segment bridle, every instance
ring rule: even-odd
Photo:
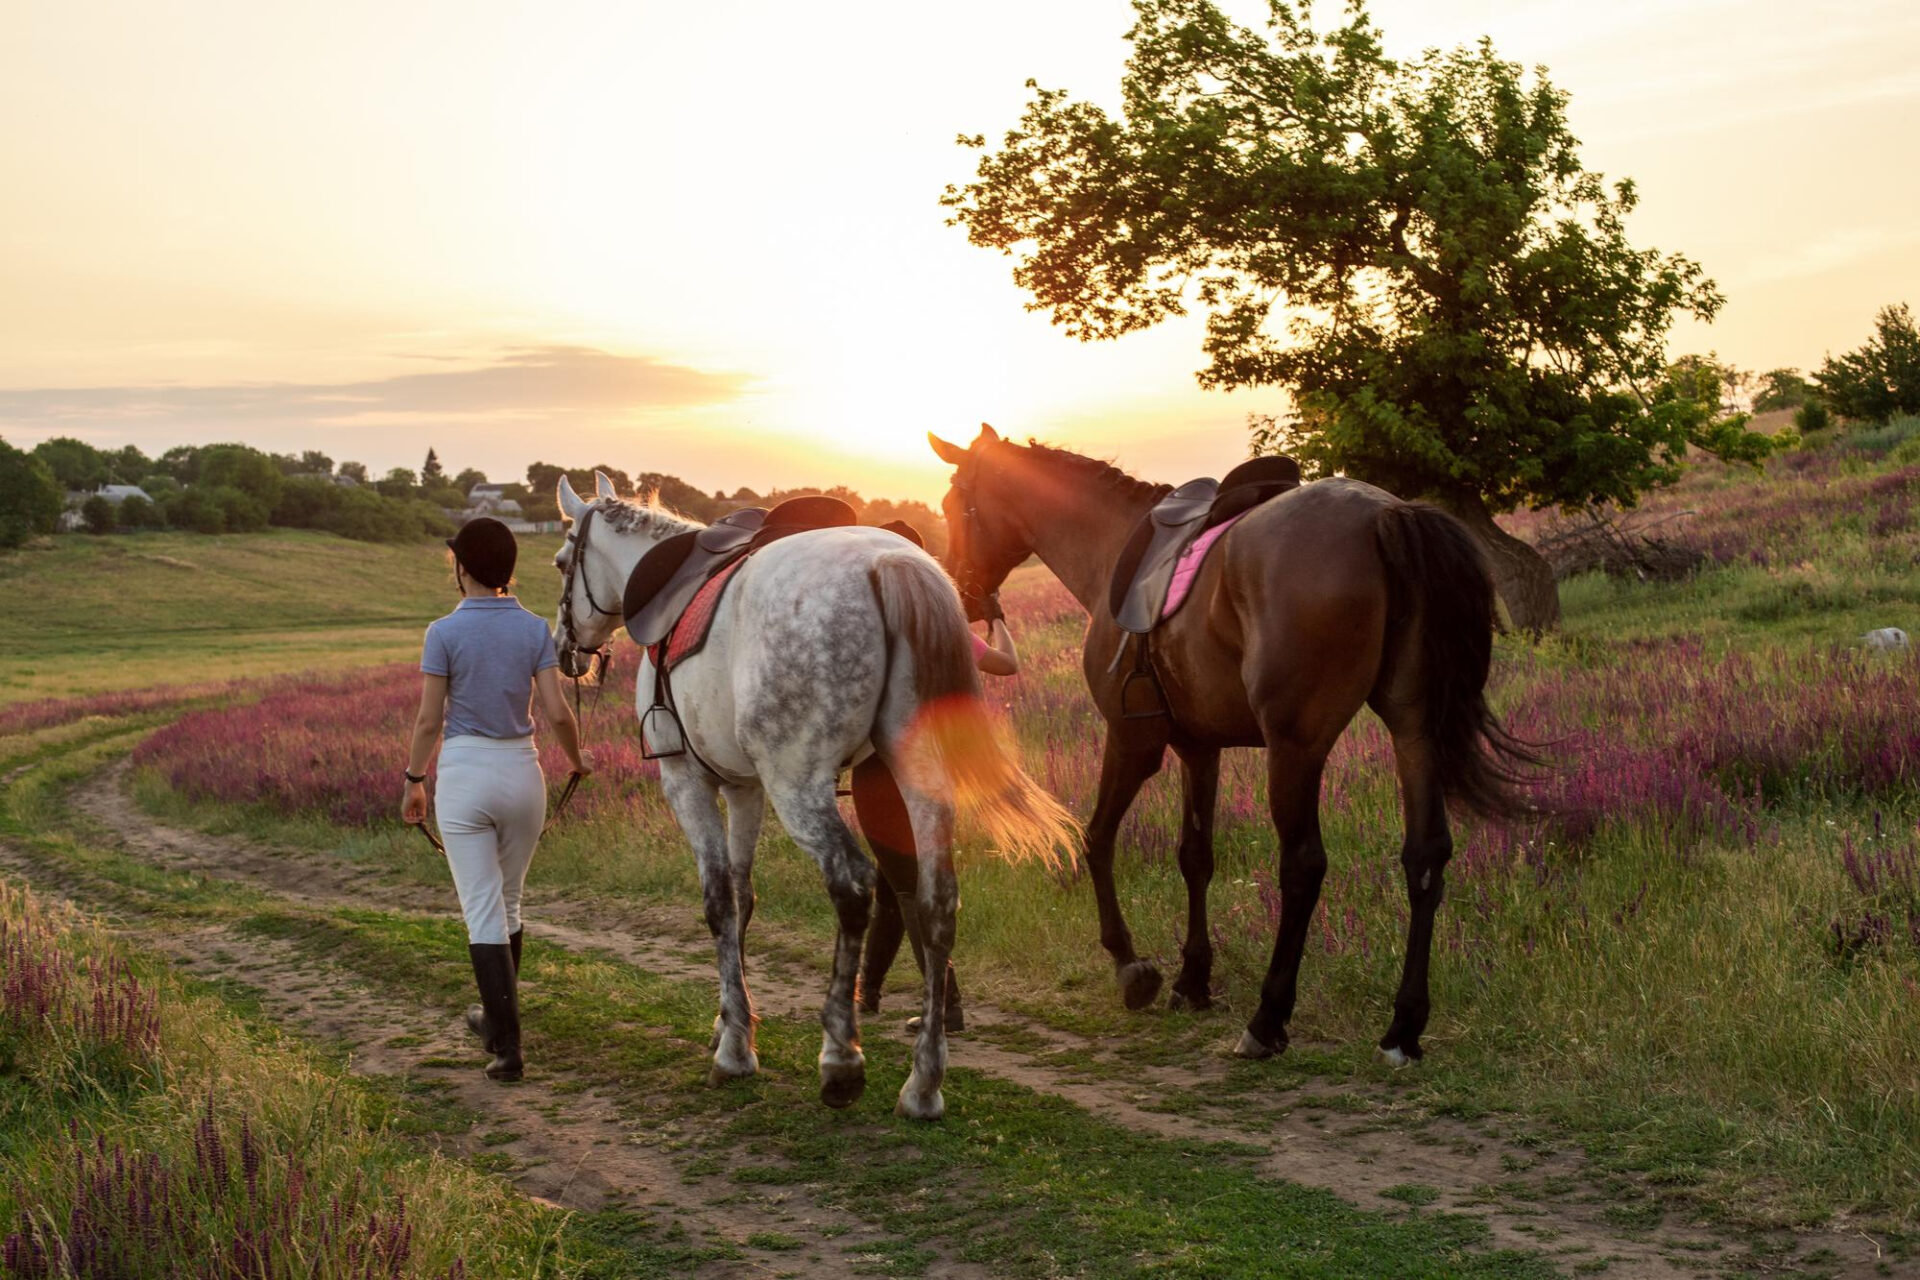
[[[578,681],[590,673],[596,660],[600,665],[599,675],[604,678],[608,657],[604,644],[588,648],[579,644],[574,620],[573,597],[576,578],[585,594],[587,605],[594,615],[614,617],[622,616],[618,611],[602,608],[594,597],[590,579],[580,570],[589,546],[593,519],[597,512],[597,506],[589,503],[584,513],[567,536],[566,541],[571,548],[563,574],[563,586],[559,609],[559,617],[566,644],[560,659],[562,672],[576,681],[576,702],[578,693]],[[583,665],[579,660],[585,654],[588,660]]]
[[[975,476],[979,461],[970,457],[966,465],[958,469],[952,482],[954,490],[961,496],[964,506],[960,519],[964,535],[959,541],[961,554],[951,569],[963,606],[971,619],[978,606],[984,606],[988,594],[980,587],[975,559],[974,546],[978,534],[979,522],[974,496]]]

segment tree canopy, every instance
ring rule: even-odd
[[[16,448],[0,438],[0,549],[17,547],[35,535],[54,531],[63,505],[62,488],[43,458]]]
[[[1876,317],[1875,334],[1861,348],[1837,357],[1828,357],[1814,377],[1831,410],[1846,418],[1881,422],[1895,415],[1920,413],[1920,335],[1909,307],[1904,303],[1883,308]]]
[[[1266,34],[1233,24],[1208,0],[1138,0],[1119,115],[1036,84],[1023,117],[994,150],[979,136],[960,141],[983,151],[974,180],[948,189],[942,201],[973,243],[1015,256],[1014,280],[1073,336],[1112,339],[1198,308],[1205,312],[1203,386],[1288,388],[1295,409],[1274,434],[1311,469],[1357,475],[1403,495],[1436,497],[1490,533],[1490,514],[1515,507],[1633,501],[1647,487],[1673,479],[1689,443],[1754,456],[1766,442],[1713,431],[1719,417],[1688,396],[1665,394],[1667,333],[1679,313],[1711,319],[1723,298],[1693,260],[1631,245],[1625,232],[1636,191],[1584,169],[1566,119],[1566,94],[1496,54],[1490,41],[1395,62],[1361,3],[1332,31],[1314,31],[1307,12],[1273,0]]]

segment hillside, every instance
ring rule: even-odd
[[[182,533],[58,537],[33,549],[0,555],[0,589],[7,606],[0,628],[0,701],[311,669],[330,669],[415,656],[423,626],[451,606],[454,590],[439,543],[372,544],[306,531],[277,530],[258,534],[211,536]],[[544,534],[523,543],[521,578],[538,586],[530,595],[531,606],[544,611],[554,594],[547,562],[559,539]],[[213,655],[189,673],[182,670],[182,644]]]

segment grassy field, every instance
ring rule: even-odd
[[[1715,1271],[1823,1274],[1823,1233],[1871,1230],[1887,1265],[1903,1264],[1920,1211],[1920,738],[1920,663],[1858,650],[1862,631],[1920,623],[1920,471],[1899,430],[1778,459],[1765,476],[1704,467],[1655,501],[1706,559],[1698,574],[1671,584],[1584,577],[1564,587],[1565,633],[1541,645],[1499,645],[1495,697],[1517,730],[1556,745],[1548,821],[1463,827],[1437,937],[1429,1056],[1397,1074],[1371,1061],[1397,975],[1405,919],[1397,859],[1399,817],[1379,726],[1363,715],[1329,766],[1324,819],[1332,869],[1305,967],[1292,1051],[1276,1064],[1227,1063],[1223,1053],[1253,1005],[1278,906],[1258,755],[1232,752],[1223,780],[1215,913],[1217,1011],[1128,1015],[1117,1006],[1084,882],[1005,867],[976,847],[965,857],[959,962],[968,994],[1026,1021],[977,1033],[995,1050],[1063,1070],[1056,1034],[1098,1048],[1072,1065],[1075,1080],[1127,1096],[1156,1079],[1150,1110],[1263,1140],[1314,1098],[1376,1131],[1431,1145],[1435,1126],[1470,1120],[1514,1176],[1462,1187],[1410,1183],[1388,1198],[1416,1208],[1397,1218],[1300,1200],[1228,1149],[1196,1153],[1059,1108],[1002,1078],[959,1070],[947,1096],[961,1122],[902,1135],[878,1117],[899,1062],[873,1043],[877,1084],[855,1119],[912,1148],[915,1169],[963,1183],[943,1226],[916,1210],[890,1158],[872,1170],[830,1147],[836,1121],[806,1103],[810,1032],[804,1014],[770,1016],[762,1056],[777,1065],[743,1097],[695,1093],[711,983],[668,980],[604,957],[553,948],[578,1000],[545,998],[530,1018],[543,1045],[595,1081],[626,1081],[655,1121],[696,1115],[776,1157],[788,1177],[857,1184],[908,1250],[888,1266],[912,1274],[944,1249],[1008,1274],[1261,1274],[1234,1261],[1325,1240],[1329,1274],[1417,1274],[1421,1249],[1446,1250],[1436,1274],[1516,1273],[1552,1262],[1489,1254],[1473,1225],[1417,1206],[1518,1212],[1547,1195],[1529,1152],[1580,1150],[1586,1196],[1625,1239],[1652,1239],[1679,1222],[1716,1223]],[[276,843],[422,891],[445,884],[444,866],[389,818],[391,757],[417,689],[407,660],[449,592],[433,552],[276,536],[256,539],[75,540],[0,564],[31,628],[0,632],[42,674],[8,678],[17,724],[0,717],[0,755],[29,771],[10,799],[17,833],[110,910],[237,920],[254,933],[341,959],[363,981],[423,992],[451,1009],[465,997],[457,950],[450,919],[166,899],[128,859],[95,848],[60,800],[60,787],[133,750],[139,801],[159,819]],[[605,768],[540,851],[528,901],[581,900],[647,920],[701,954],[694,872],[634,743],[628,692],[615,684],[588,716]],[[1020,679],[996,685],[1035,776],[1083,813],[1097,772],[1078,672],[1079,611],[1040,569],[1021,570],[1006,594],[1026,664]],[[120,688],[250,678],[179,703],[25,711],[21,699],[85,690],[84,670],[119,642],[60,623],[77,569],[96,603],[153,589],[146,554],[221,566],[196,589],[143,597],[173,621],[170,641],[143,642]],[[1183,897],[1172,857],[1178,791],[1169,775],[1152,783],[1124,832],[1121,893],[1143,953],[1176,965]],[[818,971],[833,923],[815,870],[773,831],[759,863],[754,952],[771,965]],[[1076,1225],[1009,1253],[966,1222],[1025,1200]],[[340,601],[306,649],[278,649],[314,597]],[[235,638],[200,620],[239,612],[227,594],[249,600],[261,625]],[[1247,1195],[1275,1206],[1261,1227],[1208,1208]],[[370,580],[396,583],[391,612],[369,603]],[[303,666],[338,673],[254,680]],[[1819,1229],[1783,1246],[1768,1231]],[[1564,1265],[1603,1270],[1605,1251]],[[643,1045],[617,1031],[657,1027]]]
[[[0,558],[0,591],[8,601],[8,615],[0,629],[0,702],[292,672],[332,669],[417,656],[423,626],[448,608],[455,594],[443,549],[434,543],[379,545],[302,531],[280,530],[262,534],[212,537],[183,533],[59,537]],[[522,576],[541,583],[557,538],[530,538],[523,548]]]

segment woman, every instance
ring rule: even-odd
[[[907,811],[893,776],[875,755],[852,770],[852,798],[861,829],[873,853],[883,883],[876,888],[874,913],[869,923],[859,987],[859,1006],[864,1013],[877,1013],[884,978],[896,956],[903,932],[908,938],[924,979],[925,962],[915,909],[917,878],[916,848]],[[972,636],[975,659],[981,672],[1006,677],[1019,673],[1019,657],[996,594],[988,598],[989,637]],[[955,969],[949,959],[945,981],[946,1030],[964,1030],[964,1017]],[[902,521],[883,526],[920,545],[918,533]],[[908,1021],[908,1030],[918,1030],[918,1016]]]
[[[468,1011],[467,1023],[493,1056],[484,1073],[497,1081],[519,1080],[523,1074],[516,979],[522,950],[521,891],[545,819],[546,789],[532,735],[531,702],[537,689],[543,713],[574,769],[584,776],[593,772],[593,759],[580,748],[577,724],[561,690],[553,641],[544,620],[523,608],[509,592],[518,551],[514,535],[500,521],[483,517],[468,521],[448,543],[462,599],[456,609],[427,628],[422,663],[423,695],[412,737],[401,816],[408,824],[423,824],[427,815],[426,771],[440,743],[437,794],[440,831],[467,925],[471,962],[482,1003]]]

